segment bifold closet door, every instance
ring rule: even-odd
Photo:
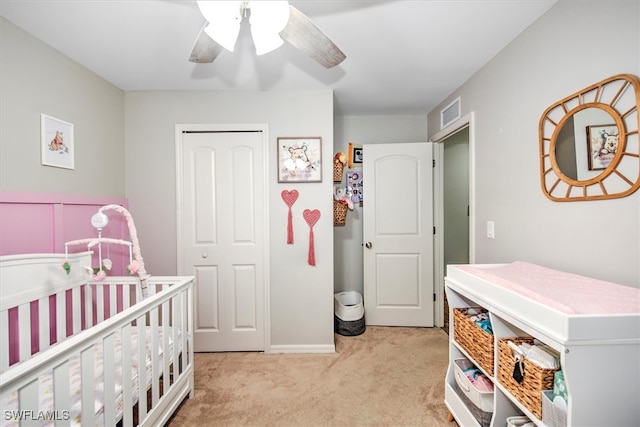
[[[195,351],[263,351],[265,346],[264,303],[264,255],[268,245],[264,238],[265,192],[263,183],[265,179],[264,166],[265,146],[262,132],[185,132],[182,137],[182,182],[181,231],[183,266],[196,277],[195,301]]]

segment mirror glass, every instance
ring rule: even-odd
[[[613,161],[617,151],[619,136],[619,132],[614,119],[609,113],[599,108],[591,107],[579,111],[568,118],[558,131],[555,142],[555,158],[560,171],[567,177],[574,180],[583,181],[597,177]]]

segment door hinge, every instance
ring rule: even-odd
[[[434,159],[432,159],[432,165],[435,169],[436,165],[436,160]]]
[[[436,235],[436,228],[434,225],[433,230],[433,235]]]
[[[433,301],[436,302],[436,295],[437,294],[433,293]]]

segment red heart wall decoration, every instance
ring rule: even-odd
[[[305,209],[303,213],[303,216],[309,226],[312,227],[316,224],[319,219],[321,215],[319,210],[313,210]]]
[[[281,192],[281,196],[284,201],[288,207],[287,236],[287,244],[293,244],[294,240],[293,234],[292,215],[291,207],[295,202],[298,198],[299,195],[298,191],[294,189],[295,190],[284,190]]]
[[[281,196],[284,201],[287,205],[289,207],[291,207],[295,202],[298,198],[299,194],[297,190],[293,189],[295,190],[287,191],[289,190],[284,190],[281,192]]]
[[[319,210],[313,210],[305,209],[303,212],[303,216],[310,228],[309,237],[309,242],[308,261],[309,265],[316,266],[315,256],[314,237],[313,231],[313,227],[317,222],[320,218],[321,214]]]

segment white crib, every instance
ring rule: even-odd
[[[92,282],[84,267],[91,265],[91,252],[67,255],[71,270],[67,273],[62,266],[66,255],[56,254],[13,255],[0,257],[0,409],[0,426],[49,425],[91,425],[154,426],[163,425],[187,396],[193,397],[193,277],[151,277],[147,299],[141,299],[137,277],[111,277],[99,282]]]

